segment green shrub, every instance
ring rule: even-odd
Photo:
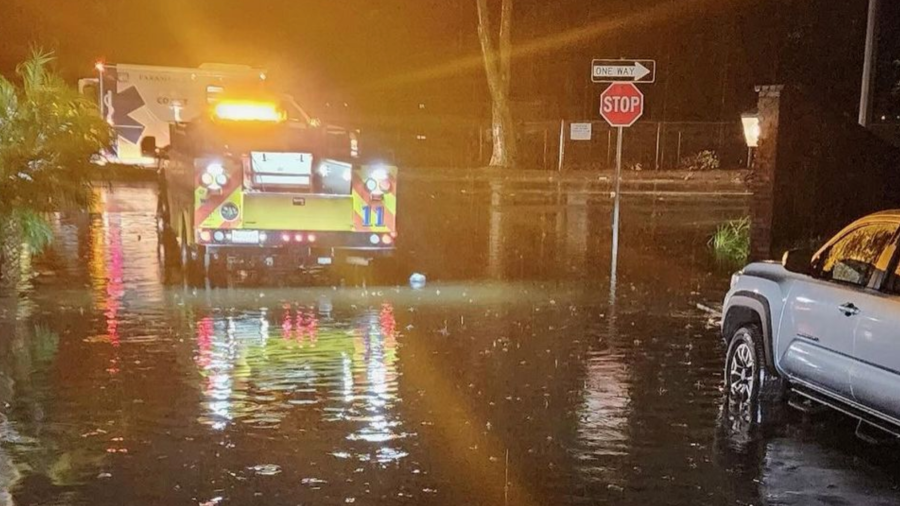
[[[749,256],[750,246],[750,217],[745,217],[740,219],[728,221],[719,226],[717,230],[708,243],[718,258],[736,263],[742,263],[746,262]]]
[[[709,150],[703,150],[691,156],[684,157],[681,161],[681,168],[691,171],[706,171],[719,169],[720,165],[720,161],[716,152]]]

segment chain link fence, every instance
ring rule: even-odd
[[[740,122],[661,122],[642,121],[624,130],[623,147],[623,167],[632,170],[668,170],[687,168],[685,160],[705,151],[714,154],[721,169],[737,169],[747,166],[747,150]],[[402,166],[415,167],[474,167],[488,165],[491,154],[491,131],[489,126],[454,121],[450,122],[433,121],[384,130],[363,138],[382,155]],[[579,122],[556,121],[552,122],[527,122],[518,124],[519,166],[524,169],[561,170],[607,170],[615,167],[616,129],[610,127],[603,121]],[[572,123],[590,124],[590,140],[573,140],[571,134]]]
[[[640,122],[624,130],[623,145],[623,167],[632,170],[666,170],[688,168],[691,164],[689,160],[704,152],[718,160],[720,169],[732,169],[745,167],[747,163],[747,148],[739,122]],[[579,126],[582,132],[586,131],[585,125],[590,125],[590,140],[572,140],[572,122],[559,122],[554,124],[527,125],[525,134],[520,145],[520,159],[523,166],[553,170],[605,170],[614,168],[617,130],[602,122],[581,122]],[[560,154],[561,142],[564,148]]]

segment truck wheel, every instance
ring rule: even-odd
[[[158,250],[162,257],[163,261],[166,266],[170,266],[175,265],[177,258],[175,253],[178,248],[178,242],[170,222],[169,212],[165,203],[165,197],[161,190],[158,202],[156,218],[157,222],[158,242]]]
[[[746,325],[738,329],[734,334],[731,340],[726,357],[725,378],[726,389],[731,400],[739,403],[748,402],[752,403],[757,400],[762,389],[764,377],[763,371],[766,367],[762,333],[757,325]]]

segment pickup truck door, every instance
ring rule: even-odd
[[[779,364],[784,372],[793,380],[848,400],[853,400],[850,377],[850,372],[856,361],[854,357],[854,336],[861,308],[870,307],[880,296],[871,286],[879,271],[878,267],[884,260],[886,249],[893,239],[898,226],[888,223],[869,223],[845,232],[831,241],[815,260],[814,274],[795,283],[788,293],[785,309],[779,328],[779,350],[784,350],[780,357]]]
[[[851,385],[856,400],[864,406],[900,421],[900,340],[900,268],[894,267],[892,272],[886,276],[879,295],[865,302],[856,318],[858,322],[855,335],[854,355],[858,359],[851,371]]]

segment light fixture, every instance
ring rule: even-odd
[[[745,141],[748,147],[747,160],[747,169],[751,168],[754,149],[758,147],[761,130],[760,121],[758,113],[752,112],[754,113],[742,113],[741,118]]]
[[[377,181],[383,181],[388,179],[388,172],[386,168],[381,165],[372,172],[371,177]]]
[[[228,178],[223,165],[219,162],[212,162],[207,165],[204,173],[200,177],[202,184],[211,190],[221,190],[228,181]]]
[[[215,116],[222,120],[245,121],[280,122],[285,121],[285,114],[276,104],[264,102],[242,101],[221,101],[215,105],[214,112]]]
[[[741,117],[745,141],[748,147],[753,148],[758,147],[758,143],[761,131],[759,117],[757,113],[743,113]]]

